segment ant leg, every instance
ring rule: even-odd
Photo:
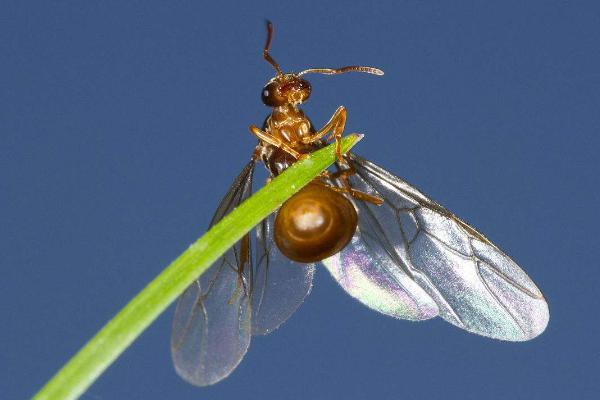
[[[312,143],[321,139],[331,132],[331,138],[335,139],[336,147],[336,155],[339,161],[343,162],[343,156],[341,153],[341,139],[345,126],[347,112],[344,106],[340,106],[335,112],[330,119],[321,129],[310,136],[303,139],[302,142],[306,144]]]
[[[370,195],[364,192],[355,189],[351,187],[341,187],[343,188],[335,187],[331,187],[331,189],[337,192],[349,194],[351,196],[356,199],[373,204],[379,206],[383,204],[384,200],[377,196]]]
[[[348,177],[356,173],[351,164],[348,164],[348,168],[333,173],[326,171],[320,177],[330,180],[340,179],[341,187],[328,185],[335,191],[348,194],[358,200],[368,202],[378,206],[383,204],[384,200],[378,196],[371,195],[362,191],[357,190],[351,187]]]
[[[305,138],[301,141],[306,144],[312,143],[323,138],[325,136],[331,131],[337,129],[343,132],[347,115],[347,112],[344,106],[340,106],[334,113],[330,119],[321,129],[310,136]]]
[[[299,159],[307,158],[310,155],[301,153],[295,150],[288,144],[278,138],[274,137],[266,132],[263,131],[253,125],[249,128],[251,133],[264,142],[279,148],[284,151],[293,156],[294,158]]]

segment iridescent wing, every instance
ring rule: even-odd
[[[406,273],[400,268],[394,254],[385,248],[390,245],[380,240],[382,229],[376,226],[369,226],[372,221],[359,214],[359,226],[350,243],[340,252],[322,262],[345,291],[371,309],[396,318],[416,321],[429,319],[438,315],[438,307],[434,300]]]
[[[353,200],[359,212],[359,228],[351,244],[342,252],[324,262],[334,277],[347,292],[371,308],[397,318],[424,319],[433,317],[436,313],[449,322],[470,332],[502,340],[521,341],[532,339],[544,331],[549,319],[548,306],[542,294],[529,277],[510,258],[472,227],[404,181],[372,163],[352,154],[347,159],[356,173],[350,177],[350,183],[356,189],[382,197],[385,203],[379,207],[365,202]]]
[[[253,312],[252,321],[252,334],[266,334],[277,328],[293,314],[310,292],[314,274],[314,264],[304,264],[295,262],[287,258],[280,252],[273,239],[274,213],[257,226],[256,233],[257,240],[256,247],[257,259],[252,282],[253,282],[252,301]]]
[[[173,323],[171,342],[172,357],[176,371],[184,379],[192,384],[202,386],[213,384],[225,378],[236,368],[248,349],[251,335],[251,308],[250,301],[251,291],[250,282],[251,266],[250,236],[246,235],[213,264],[202,276],[187,289],[178,301]],[[239,175],[222,201],[214,216],[210,226],[218,222],[251,194],[252,188],[252,179],[255,162],[251,160]]]

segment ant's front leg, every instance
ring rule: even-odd
[[[321,129],[310,136],[303,138],[302,142],[305,144],[313,143],[321,139],[331,132],[331,138],[335,139],[336,147],[336,155],[339,161],[343,163],[343,156],[341,153],[341,139],[345,126],[347,112],[344,106],[340,106],[335,112],[330,119]]]
[[[292,148],[289,144],[285,142],[281,139],[273,136],[268,133],[261,130],[254,125],[249,128],[251,133],[261,140],[286,152],[292,156],[297,159],[302,159],[307,157],[308,155],[299,152]]]

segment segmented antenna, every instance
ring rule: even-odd
[[[334,75],[349,72],[361,72],[376,75],[384,75],[383,71],[377,68],[365,66],[345,66],[337,69],[327,68],[313,68],[307,69],[297,74],[299,76],[310,73],[315,73],[329,75]],[[268,63],[272,65],[277,72],[278,77],[284,74],[279,66],[279,65],[272,57],[269,53],[273,36],[273,24],[267,20],[267,39],[263,51],[263,57]]]
[[[263,50],[263,58],[274,67],[278,75],[284,75],[278,64],[271,56],[269,53],[269,50],[271,45],[273,34],[273,26],[271,22],[267,20],[267,30],[268,34],[266,43]]]
[[[321,74],[330,75],[340,74],[348,72],[362,72],[377,75],[384,75],[383,71],[377,68],[364,66],[346,66],[339,68],[335,69],[327,68],[310,68],[298,73],[298,77],[299,76],[309,73],[317,73]]]

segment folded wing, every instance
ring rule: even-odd
[[[202,276],[187,289],[178,301],[173,323],[171,342],[172,357],[176,371],[184,379],[194,385],[203,386],[213,384],[227,377],[238,365],[248,349],[251,335],[251,306],[250,301],[251,291],[249,275],[252,268],[250,235],[246,235],[213,264]],[[222,201],[214,216],[210,226],[218,222],[251,194],[254,164],[252,160],[241,172]]]
[[[291,316],[302,303],[311,290],[315,268],[313,264],[304,264],[295,262],[287,258],[280,252],[273,239],[273,230],[275,214],[272,214],[256,227],[256,262],[252,281],[253,285],[252,298],[252,334],[267,334],[277,328]]]

